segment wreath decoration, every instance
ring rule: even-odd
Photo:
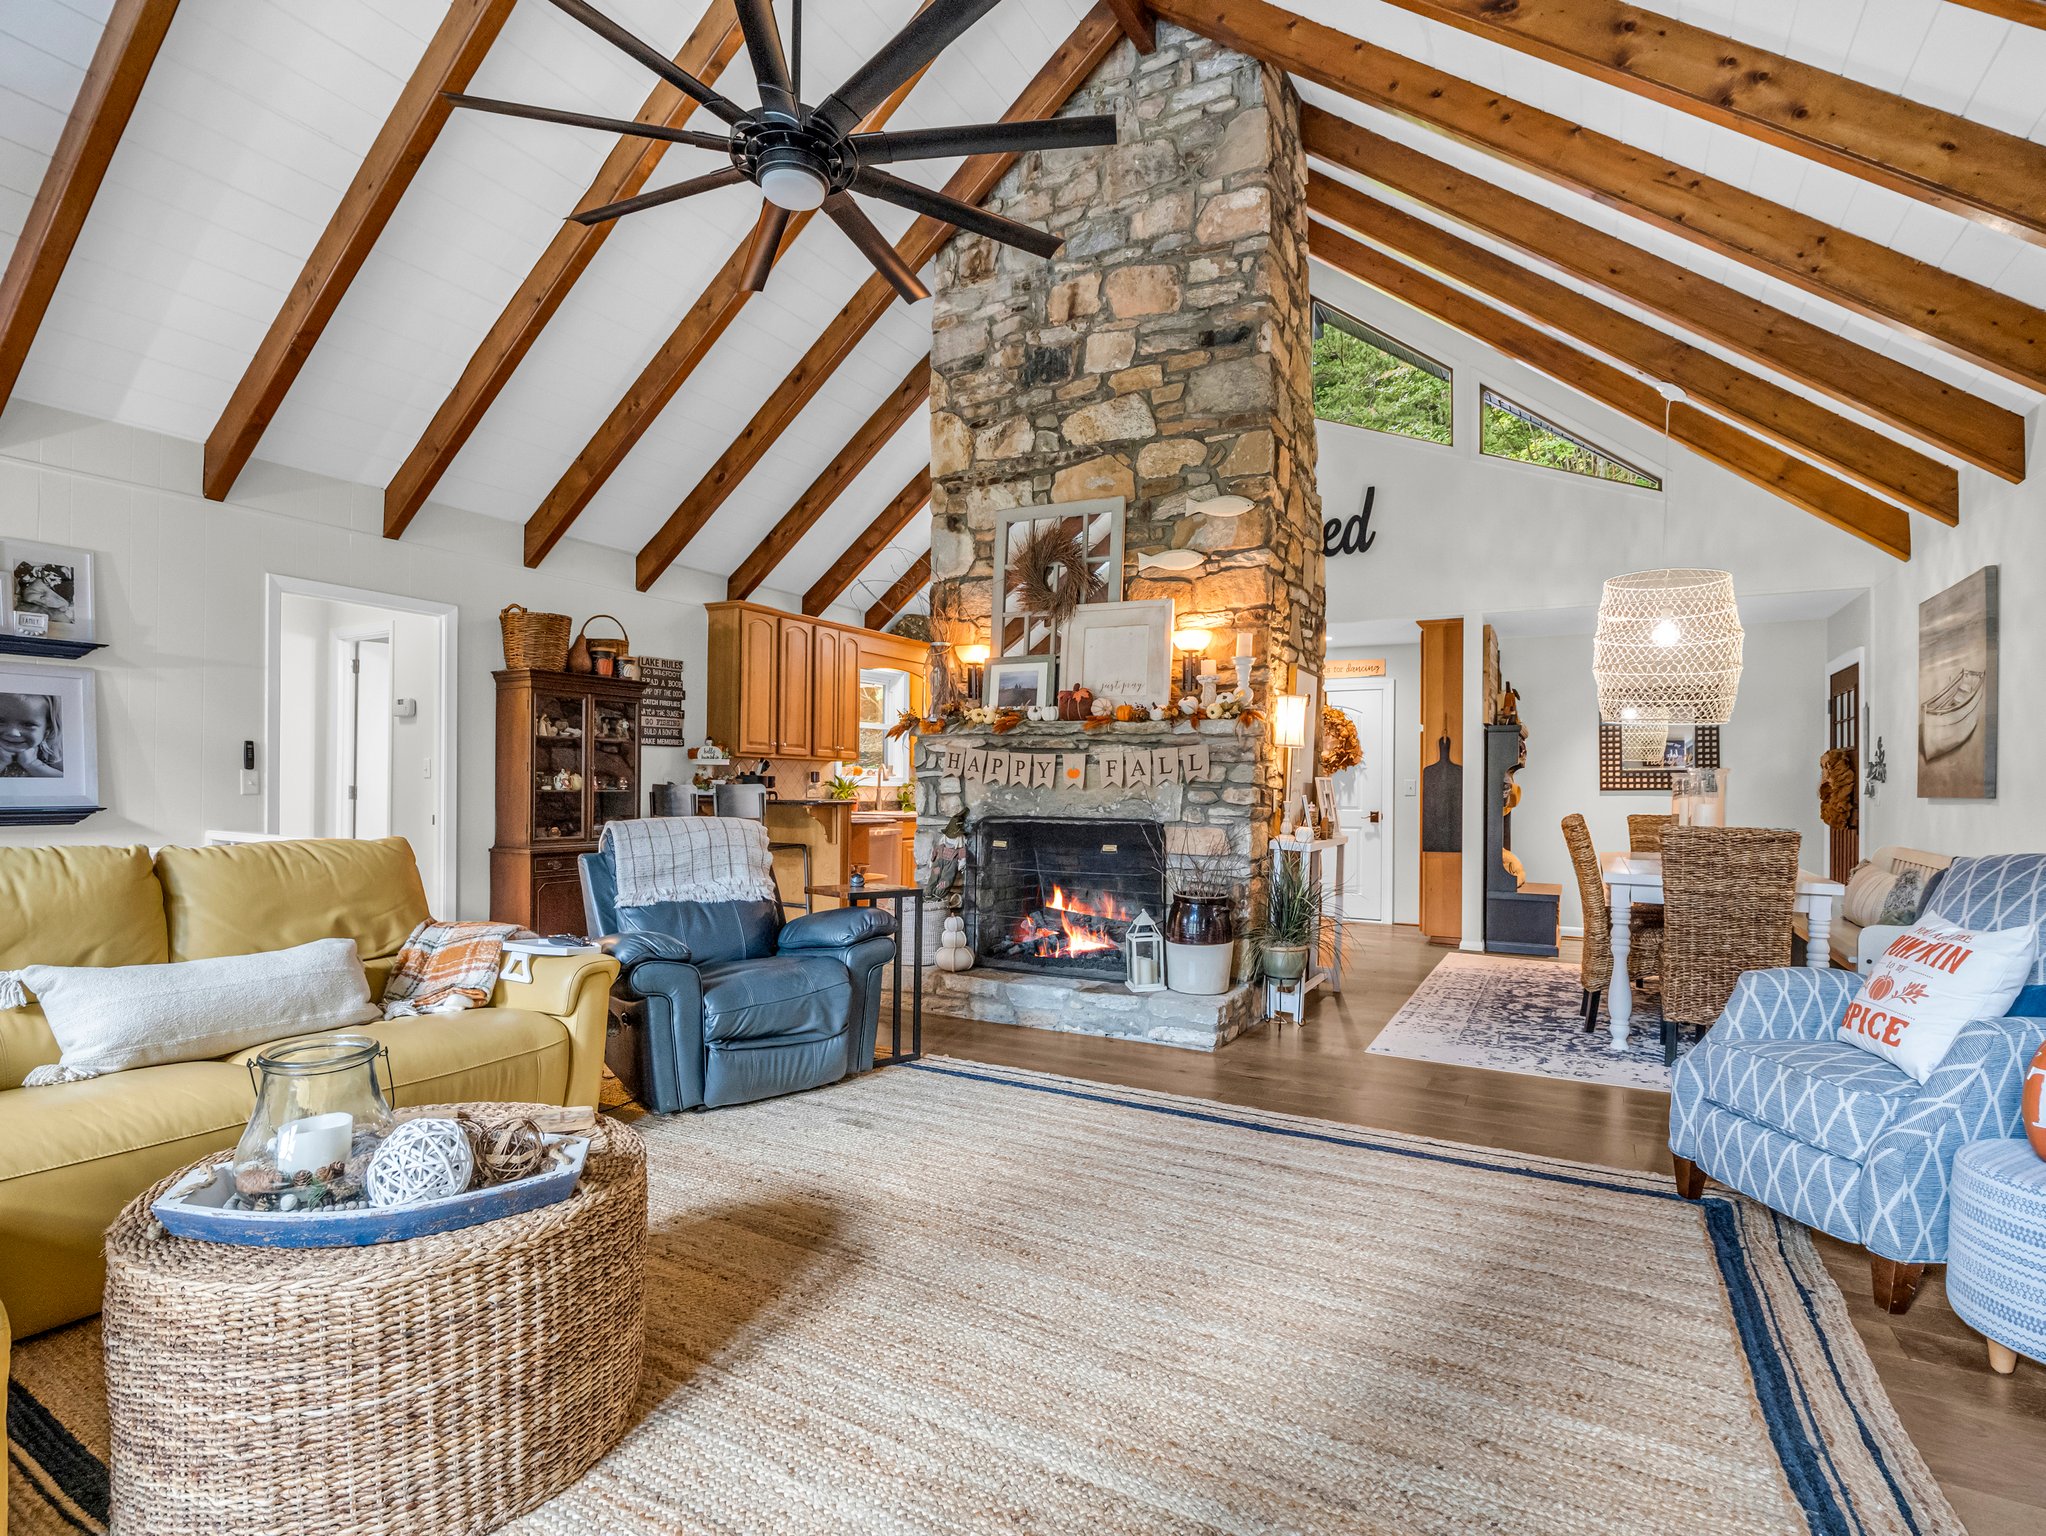
[[[1319,760],[1320,776],[1331,777],[1362,762],[1361,743],[1354,723],[1346,713],[1338,708],[1324,706],[1321,722],[1323,745]]]
[[[1007,581],[1008,591],[1021,611],[1046,617],[1056,633],[1079,605],[1097,600],[1106,591],[1106,582],[1091,569],[1080,535],[1062,518],[1039,525],[1010,555]]]

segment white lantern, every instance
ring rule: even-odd
[[[1124,945],[1127,989],[1134,993],[1156,992],[1165,988],[1165,949],[1161,930],[1147,911],[1140,911],[1126,931]]]
[[[1594,647],[1594,671],[1602,721],[1645,727],[1648,723],[1725,724],[1732,716],[1742,669],[1743,635],[1731,575],[1721,570],[1660,569],[1613,577],[1604,584]]]

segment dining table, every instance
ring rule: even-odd
[[[1661,853],[1633,851],[1609,853],[1601,858],[1602,874],[1608,892],[1612,926],[1612,976],[1626,979],[1631,937],[1631,909],[1637,903],[1662,905],[1664,898]],[[1845,896],[1844,884],[1799,870],[1794,910],[1806,916],[1808,927],[1806,966],[1816,970],[1829,969],[1831,962],[1829,937],[1835,905]],[[1616,984],[1609,989],[1610,1051],[1619,1053],[1627,1048],[1633,1007],[1630,984]]]

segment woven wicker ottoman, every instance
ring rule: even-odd
[[[1955,1156],[1951,1188],[1946,1294],[1957,1316],[1987,1339],[1989,1362],[1999,1374],[2013,1371],[2018,1356],[2046,1361],[2046,1164],[2023,1138],[1969,1142]]]
[[[555,1206],[457,1231],[367,1248],[269,1250],[169,1237],[147,1209],[171,1179],[131,1203],[108,1231],[104,1329],[110,1424],[113,1528],[128,1536],[210,1533],[443,1536],[492,1530],[571,1484],[622,1437],[634,1402],[643,1348],[647,1189],[644,1145],[628,1128],[604,1119],[576,1195]],[[513,1118],[546,1106],[462,1105],[482,1119]]]

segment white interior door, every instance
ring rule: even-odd
[[[1393,687],[1391,679],[1334,679],[1326,684],[1328,704],[1344,713],[1356,727],[1363,759],[1334,778],[1338,820],[1349,840],[1345,861],[1344,913],[1347,920],[1389,923],[1393,918],[1393,841],[1389,791],[1394,767],[1390,752],[1393,724]]]
[[[382,838],[391,834],[392,680],[391,646],[386,638],[353,640],[345,648],[352,651],[353,727],[351,822],[348,835],[359,838]]]

